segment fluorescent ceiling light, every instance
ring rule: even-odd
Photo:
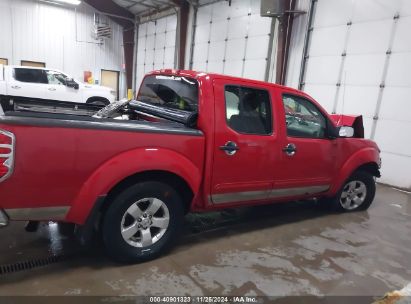
[[[74,5],[78,5],[82,2],[79,0],[52,0],[52,2],[61,3],[69,4]]]

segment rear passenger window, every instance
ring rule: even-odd
[[[36,83],[40,83],[47,84],[48,82],[47,76],[45,72],[45,71],[38,69],[14,68],[14,78],[18,81],[23,82]]]
[[[232,129],[240,133],[248,134],[263,135],[272,134],[272,119],[270,99],[268,91],[257,89],[230,85],[225,87],[226,118],[228,126]]]

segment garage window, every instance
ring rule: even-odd
[[[283,95],[283,101],[286,119],[287,135],[291,137],[314,138],[324,138],[326,133],[326,119],[319,109],[310,101],[300,97],[289,95]]]
[[[272,120],[270,100],[268,91],[264,90],[229,85],[225,87],[226,117],[228,125],[234,130],[240,133],[248,134],[263,135],[272,134]]]

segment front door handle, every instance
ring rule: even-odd
[[[15,85],[17,86],[11,86],[11,88],[16,89],[20,89],[22,87]]]
[[[219,146],[220,150],[224,151],[227,155],[231,156],[235,154],[239,149],[239,148],[235,142],[229,141],[223,146]]]
[[[56,89],[54,88],[48,88],[49,91],[56,91]]]
[[[297,152],[297,148],[295,144],[289,143],[286,147],[281,150],[286,153],[289,156],[293,156]]]

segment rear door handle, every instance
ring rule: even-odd
[[[219,149],[223,151],[228,155],[231,156],[235,154],[236,154],[239,149],[239,148],[235,142],[229,141],[223,146],[220,146]]]
[[[48,88],[49,91],[56,91],[56,89],[54,88]]]
[[[20,89],[22,87],[15,85],[17,86],[11,86],[11,88],[16,89]]]
[[[286,153],[289,156],[293,156],[297,152],[297,148],[295,144],[289,143],[286,147],[281,150]]]

